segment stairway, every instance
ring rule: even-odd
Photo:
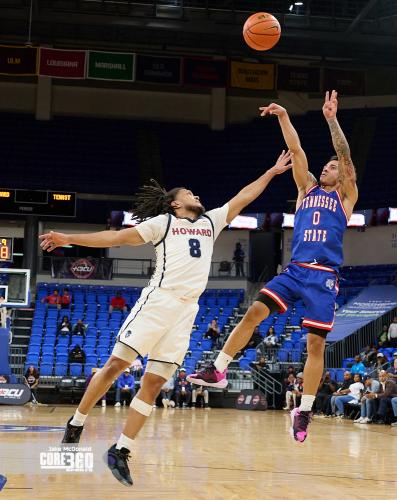
[[[15,309],[12,314],[12,321],[11,325],[12,337],[12,342],[10,346],[10,365],[11,369],[14,374],[22,374],[27,353],[31,333],[34,309],[30,308],[23,308],[19,309]]]

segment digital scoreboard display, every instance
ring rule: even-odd
[[[36,215],[45,216],[68,217],[76,217],[76,192],[47,191],[25,190],[0,188],[0,213],[4,214],[21,215]]]
[[[12,262],[13,260],[13,238],[7,237],[0,237],[0,262]]]

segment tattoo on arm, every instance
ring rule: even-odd
[[[356,182],[356,172],[351,158],[349,145],[345,136],[337,120],[335,119],[333,120],[329,120],[328,123],[330,129],[333,145],[336,153],[340,162],[340,174],[342,183],[347,180],[351,181]]]

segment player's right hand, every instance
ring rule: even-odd
[[[40,245],[43,251],[47,251],[50,252],[56,248],[66,245],[68,243],[67,234],[51,231],[50,232],[39,236],[40,240],[42,240]]]
[[[261,112],[261,116],[271,115],[275,115],[279,117],[284,115],[288,113],[287,112],[286,109],[279,105],[272,102],[269,106],[265,107],[260,107],[259,109]]]

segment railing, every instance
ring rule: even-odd
[[[267,397],[269,407],[276,408],[276,395],[281,395],[283,390],[282,384],[267,372],[263,370],[251,369],[252,378],[254,385],[258,386],[259,388]]]
[[[119,258],[111,259],[113,263],[112,273],[114,277],[135,277],[140,278],[144,277],[149,279],[154,270],[155,262],[151,259],[124,259]],[[243,276],[237,276],[237,270],[234,262],[230,261],[212,261],[208,278],[219,279],[245,279],[248,275],[248,263],[243,261],[242,265]],[[51,274],[51,264],[53,259],[63,259],[63,257],[57,257],[41,255],[38,262],[38,273],[43,274]],[[80,258],[76,256],[76,261]]]
[[[229,382],[228,391],[234,391],[238,392],[245,389],[253,389],[253,384],[252,375],[249,370],[243,370],[239,368],[232,368],[228,370],[228,384]]]
[[[23,374],[24,364],[24,352],[23,348],[10,345],[9,348],[9,362],[12,373],[18,377],[22,377],[24,373]]]
[[[390,324],[393,317],[397,315],[397,307],[387,313],[361,328],[347,337],[339,341],[333,343],[327,347],[325,352],[326,368],[338,368],[342,366],[342,360],[345,358],[352,357],[358,354],[362,348],[374,342],[377,336],[382,330],[382,326],[385,324]]]

